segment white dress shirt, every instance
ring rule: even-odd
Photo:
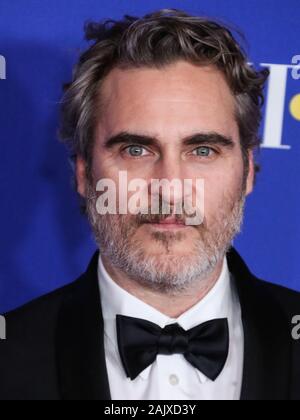
[[[100,254],[98,268],[98,273],[104,324],[104,344],[107,369],[112,400],[240,400],[242,382],[244,351],[244,340],[240,306],[225,256],[221,274],[215,285],[205,297],[193,307],[176,319],[170,318],[132,295],[116,284],[107,272],[104,266]],[[215,381],[211,380],[189,363],[182,354],[166,355],[158,355],[156,361],[146,369],[134,380],[127,377],[119,354],[117,339],[116,314],[148,320],[164,328],[167,324],[178,323],[185,331],[212,319],[223,318],[228,318],[230,336],[229,353],[224,369]]]

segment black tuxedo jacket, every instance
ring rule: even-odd
[[[105,359],[103,333],[103,323],[97,279],[98,252],[96,252],[91,261],[86,272],[74,283],[36,300],[6,315],[7,329],[7,341],[0,341],[0,400],[111,400]],[[234,277],[239,295],[241,305],[245,339],[245,349],[243,379],[241,400],[300,400],[300,340],[292,340],[292,318],[296,315],[300,315],[300,294],[262,281],[253,276],[235,249],[231,248],[227,255],[229,268]]]

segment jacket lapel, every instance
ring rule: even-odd
[[[245,349],[243,378],[241,400],[286,400],[290,398],[289,388],[291,368],[290,363],[290,334],[287,321],[279,306],[269,293],[266,293],[266,286],[254,276],[253,276],[244,262],[234,248],[231,248],[227,255],[229,269],[233,275],[239,296],[242,312],[242,319],[244,330]]]
[[[72,286],[72,290],[63,303],[58,320],[57,341],[57,355],[61,395],[64,400],[111,400],[105,359],[103,322],[100,297],[97,279],[97,269],[99,252],[96,252],[91,261],[86,273]]]

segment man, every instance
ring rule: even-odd
[[[160,400],[245,399],[300,400],[300,342],[292,338],[292,318],[300,312],[300,297],[298,293],[260,281],[249,270],[232,245],[233,239],[241,230],[246,197],[252,192],[257,168],[254,161],[254,152],[259,143],[257,134],[261,116],[262,94],[267,73],[255,71],[228,29],[215,22],[172,9],[155,12],[140,19],[127,16],[120,22],[93,23],[86,26],[86,38],[95,42],[80,57],[71,83],[67,85],[62,110],[61,137],[69,146],[75,161],[77,190],[81,197],[99,249],[93,257],[86,272],[74,283],[6,315],[7,340],[0,346],[0,399],[113,399]],[[162,185],[152,189],[154,180],[191,181],[191,194],[185,194],[173,185],[168,194]],[[134,185],[141,185],[139,199],[134,200]]]

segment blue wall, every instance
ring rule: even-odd
[[[249,42],[250,60],[257,64],[264,63],[290,65],[293,56],[300,53],[300,0],[251,0],[244,2],[237,0],[184,1],[80,0],[0,0],[0,54],[6,58],[6,80],[0,80],[0,191],[1,195],[0,216],[1,226],[0,257],[0,312],[8,310],[73,280],[84,270],[95,247],[87,223],[79,213],[76,196],[70,185],[70,173],[65,148],[56,141],[58,110],[62,82],[69,81],[72,65],[76,60],[78,49],[84,47],[82,27],[86,19],[120,18],[125,14],[139,15],[165,7],[180,8],[192,13],[219,17],[243,30]],[[243,234],[235,241],[235,245],[254,273],[262,278],[300,290],[300,261],[299,254],[300,232],[300,200],[298,183],[300,179],[300,122],[290,113],[289,104],[291,99],[300,93],[300,79],[294,78],[288,70],[284,105],[282,143],[291,148],[262,147],[259,159],[263,167],[254,193],[248,200]],[[280,116],[273,114],[268,122],[272,128]],[[269,137],[267,141],[270,147],[273,140]],[[274,96],[268,105],[271,109]]]

